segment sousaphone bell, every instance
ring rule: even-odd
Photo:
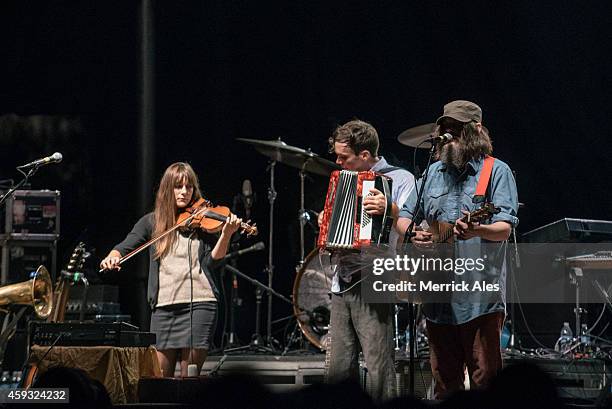
[[[53,309],[53,288],[49,273],[45,267],[41,265],[36,271],[34,278],[24,282],[12,284],[0,287],[0,306],[6,306],[16,304],[33,306],[36,315],[40,318],[47,318],[51,313]]]

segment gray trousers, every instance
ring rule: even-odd
[[[347,379],[359,380],[359,364],[358,360],[360,348],[363,353],[367,370],[367,379],[368,391],[373,399],[378,402],[393,397],[393,387],[395,383],[394,364],[392,304],[373,304],[363,303],[360,285],[355,288],[341,295],[332,294],[331,316],[329,333],[330,337],[326,353],[326,382],[334,383]]]

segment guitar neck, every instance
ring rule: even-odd
[[[55,301],[55,305],[52,313],[47,322],[64,322],[67,303],[69,296],[70,288],[70,284],[64,279],[60,279],[60,282],[56,284],[56,289],[54,292]]]
[[[428,231],[433,234],[433,241],[436,243],[452,243],[454,240],[454,223],[439,221],[432,222]],[[472,212],[468,215],[463,216],[460,220],[465,223],[470,222],[480,222],[490,218],[493,213],[487,208],[483,208]],[[495,210],[498,210],[495,208],[491,208]]]

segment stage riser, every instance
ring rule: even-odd
[[[228,357],[217,373],[221,376],[236,373],[246,373],[254,377],[267,386],[273,391],[284,392],[298,389],[311,384],[323,382],[324,378],[324,355],[306,358],[300,357],[293,361],[291,357]],[[608,378],[612,377],[612,367],[601,361],[589,360],[576,360],[572,361],[511,358],[503,361],[505,366],[523,362],[528,362],[537,365],[552,378],[557,385],[560,396],[566,399],[596,399],[605,385],[606,373]],[[415,396],[426,399],[431,397],[432,375],[428,359],[421,358],[416,360],[415,375]],[[395,389],[397,396],[407,395],[410,387],[410,377],[408,360],[399,358],[396,362]],[[202,375],[207,375],[217,364],[220,357],[208,357],[203,367]],[[367,390],[369,386],[367,371],[362,365],[360,369],[361,382]]]
[[[286,392],[299,389],[305,386],[324,382],[324,357],[320,359],[317,357],[307,360],[290,360],[284,356],[282,361],[277,357],[270,356],[268,360],[262,360],[250,361],[242,359],[234,361],[231,357],[226,360],[216,374],[220,376],[242,373],[245,373],[254,377],[272,391],[277,392]],[[218,364],[219,357],[210,357],[205,363],[202,369],[202,375],[208,375]]]

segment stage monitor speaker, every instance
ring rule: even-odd
[[[432,376],[430,364],[428,358],[417,358],[415,361],[415,384],[414,397],[425,399],[429,399],[431,395],[432,384]],[[398,397],[410,395],[410,370],[408,358],[396,359],[395,362],[395,374],[394,395]],[[367,369],[363,361],[360,364],[360,372],[361,384],[369,393],[371,388]]]

